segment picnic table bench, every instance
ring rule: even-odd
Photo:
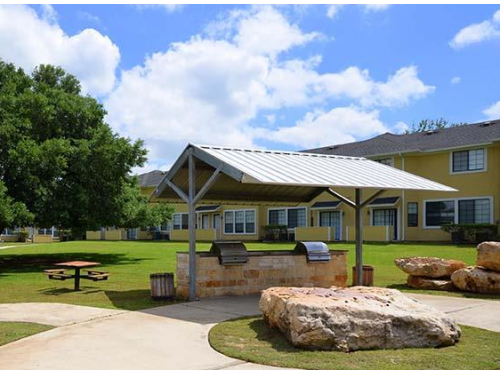
[[[81,275],[80,270],[84,268],[100,265],[101,264],[96,262],[78,261],[73,261],[69,262],[57,263],[56,266],[66,267],[75,269],[75,274],[66,274],[67,269],[64,268],[60,269],[50,269],[44,270],[45,275],[47,275],[49,279],[54,280],[59,280],[63,281],[69,279],[74,279],[74,290],[76,291],[80,290],[80,279],[86,279],[91,280],[95,282],[100,281],[106,281],[110,275],[110,272],[104,271],[88,270],[86,275]]]

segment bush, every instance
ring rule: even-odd
[[[446,224],[442,225],[441,229],[451,234],[453,243],[481,243],[479,242],[498,240],[499,238],[499,229],[497,224]]]
[[[28,237],[28,232],[24,231],[21,231],[19,234],[19,241],[22,242],[26,242]]]
[[[288,229],[286,225],[267,225],[262,227],[262,228],[264,232],[264,240],[269,241],[287,241],[288,239]]]

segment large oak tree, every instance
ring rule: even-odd
[[[59,67],[41,65],[29,76],[22,70],[0,60],[0,177],[7,189],[7,193],[14,201],[24,203],[30,212],[34,213],[34,224],[40,227],[54,226],[71,229],[76,233],[82,233],[85,229],[122,224],[125,220],[134,221],[126,213],[147,211],[146,203],[139,193],[131,196],[130,188],[137,192],[137,180],[130,176],[133,167],[142,166],[146,160],[146,152],[142,141],[132,141],[113,132],[105,120],[106,111],[96,99],[82,94],[79,81]],[[137,206],[134,210],[129,209],[131,205]],[[144,220],[136,223],[147,224]]]

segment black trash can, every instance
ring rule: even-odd
[[[175,297],[174,278],[174,273],[156,273],[150,275],[151,291],[151,296],[153,300],[172,299]]]

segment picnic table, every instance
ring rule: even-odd
[[[66,274],[64,269],[57,269],[45,270],[45,274],[49,276],[49,279],[63,280],[70,279],[74,279],[74,290],[76,291],[80,290],[80,279],[89,279],[95,281],[107,280],[109,273],[102,271],[88,271],[88,275],[81,275],[81,269],[86,268],[92,267],[101,265],[97,262],[81,261],[71,261],[67,262],[55,263],[56,266],[74,269],[75,271],[74,275]]]

